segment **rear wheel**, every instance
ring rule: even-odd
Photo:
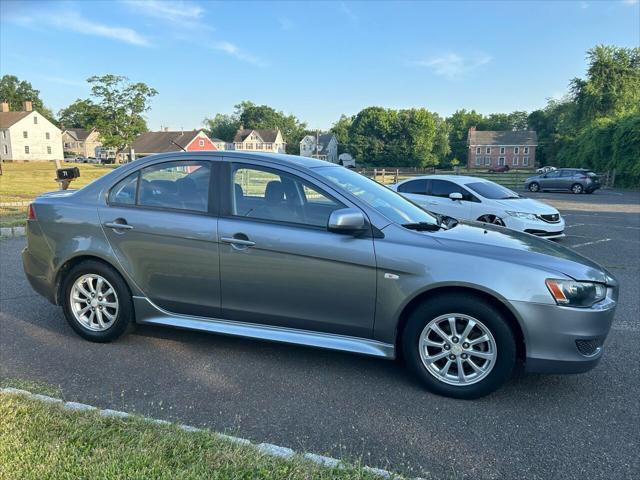
[[[540,189],[539,183],[533,182],[528,187],[531,192],[538,192]]]
[[[573,185],[572,184],[571,191],[575,194],[579,194],[583,193],[584,189],[582,185],[577,183]]]
[[[127,286],[121,276],[110,267],[100,262],[91,260],[83,262],[75,266],[66,274],[62,288],[63,309],[67,320],[70,325],[79,335],[88,340],[99,342],[108,342],[116,339],[126,331],[133,319],[133,309],[131,296]]]
[[[427,388],[434,393],[455,398],[472,399],[486,395],[496,390],[510,377],[516,361],[516,345],[514,335],[502,314],[482,299],[467,295],[450,294],[427,301],[413,311],[402,336],[403,354],[408,365]]]

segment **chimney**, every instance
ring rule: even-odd
[[[0,103],[0,111],[3,112],[8,112],[10,111],[10,107],[8,102],[4,101]]]
[[[24,101],[23,105],[24,111],[25,111],[29,112],[33,110],[32,101]]]

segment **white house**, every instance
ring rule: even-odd
[[[63,160],[62,131],[52,123],[32,108],[32,102],[26,100],[22,111],[10,111],[8,102],[2,102],[0,109],[0,160],[5,161],[32,161]]]
[[[275,153],[286,153],[286,144],[279,129],[244,129],[241,127],[236,133],[233,144],[235,150],[253,151]]]
[[[338,163],[338,145],[337,138],[332,133],[323,133],[325,134],[313,135],[308,135],[303,138],[300,143],[300,155],[303,156],[316,158],[334,163]]]

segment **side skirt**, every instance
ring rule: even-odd
[[[157,306],[147,298],[133,296],[137,322],[141,324],[147,324],[168,326],[185,329],[217,333],[225,335],[259,339],[263,340],[337,350],[391,359],[395,359],[395,349],[394,345],[369,339],[319,332],[308,331],[268,325],[263,325],[211,318],[198,317],[171,313]]]

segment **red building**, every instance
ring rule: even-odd
[[[510,169],[526,168],[534,168],[537,143],[537,133],[531,130],[511,131],[479,131],[474,127],[470,127],[468,134],[468,143],[467,165],[469,169],[487,169],[500,166],[508,165]]]
[[[167,129],[157,132],[146,132],[137,137],[130,147],[132,157],[137,158],[153,154],[177,151],[210,151],[217,150],[216,146],[202,130],[180,131],[170,131]]]

